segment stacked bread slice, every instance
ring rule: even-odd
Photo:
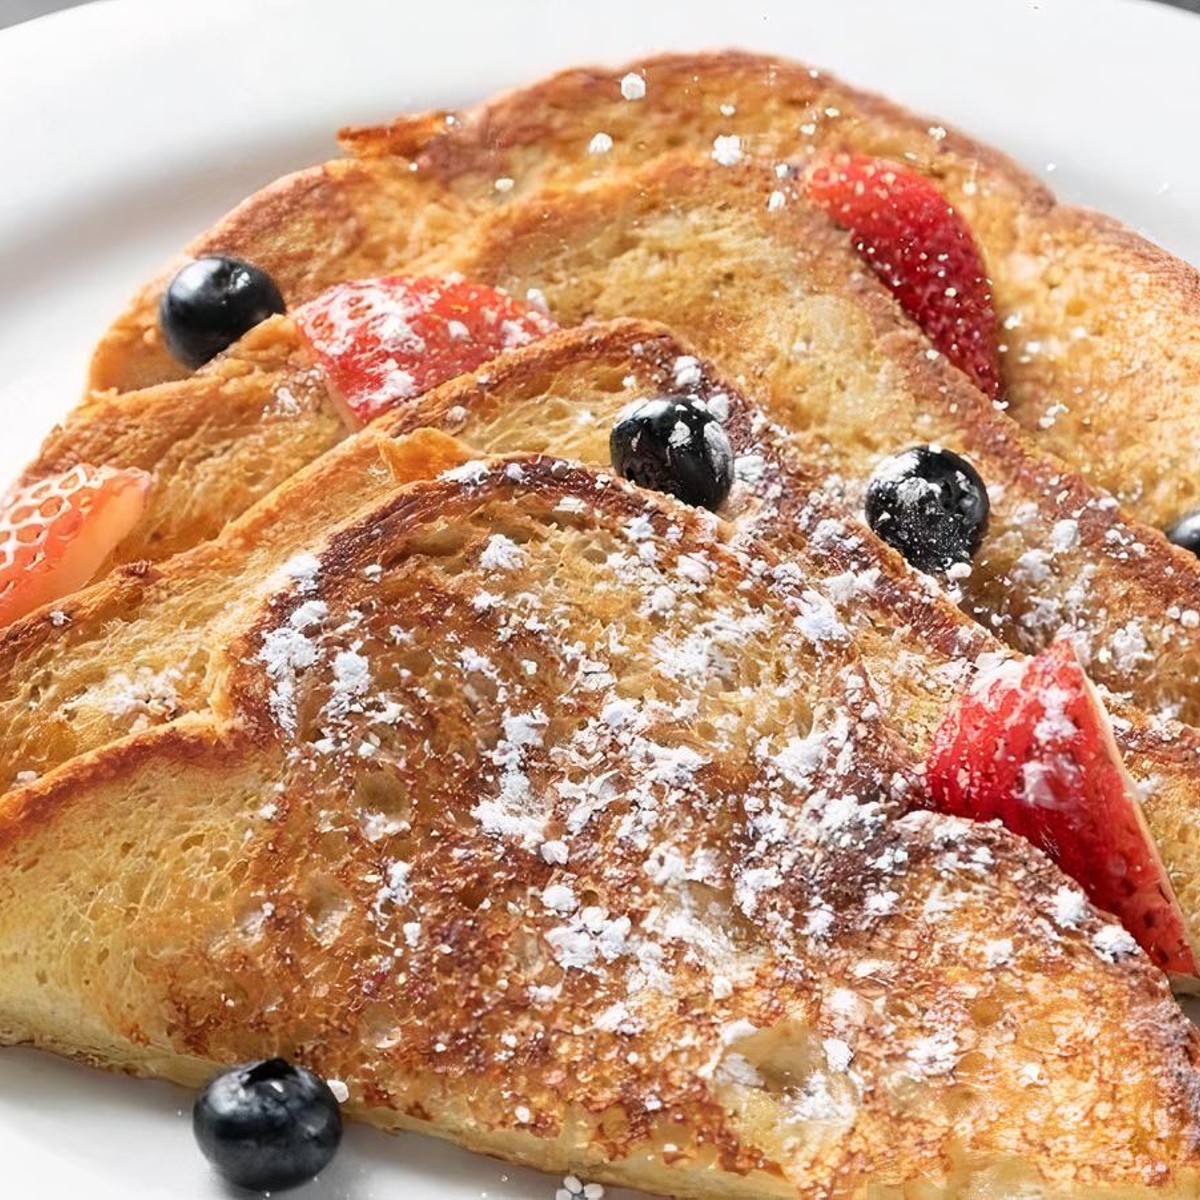
[[[1149,489],[1135,468],[1149,441],[1106,441],[1089,403],[1132,405],[1132,385],[1078,291],[1102,256],[1151,252],[1078,214],[1073,222],[1004,161],[791,64],[734,56],[647,63],[623,90],[624,72],[574,72],[462,118],[428,117],[348,136],[355,154],[256,196],[196,246],[265,264],[294,302],[337,280],[402,268],[540,293],[564,331],[424,394],[349,437],[295,322],[275,317],[188,378],[166,359],[152,317],[163,283],[151,284],[97,351],[92,395],[46,443],[29,479],[95,460],[154,472],[148,510],[98,582],[0,633],[0,761],[9,790],[0,811],[0,1032],[96,1062],[194,1083],[219,1063],[282,1052],[348,1084],[353,1112],[385,1127],[420,1128],[517,1161],[680,1195],[1192,1195],[1200,1185],[1200,1041],[1149,960],[1034,848],[1000,829],[920,812],[921,762],[934,730],[977,672],[1040,649],[1067,627],[1110,697],[1116,736],[1188,920],[1200,929],[1200,759],[1196,720],[1200,586],[1196,564],[1098,489],[1128,459],[1132,511],[1161,522],[1190,494],[1181,469]],[[1008,414],[935,353],[785,166],[820,144],[905,156],[937,174],[972,223],[1024,338],[1055,345],[1054,368],[1010,352]],[[993,522],[970,571],[939,580],[917,573],[861,523],[865,485],[878,460],[920,441],[968,454],[990,487]],[[722,411],[739,481],[717,517],[613,478],[607,436],[630,403],[673,393]],[[1028,285],[1037,272],[1062,271],[1071,300]],[[1067,412],[1042,429],[1055,389],[1077,389]],[[1096,328],[1072,339],[1059,306]]]

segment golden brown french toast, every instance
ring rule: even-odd
[[[791,359],[790,347],[808,345],[806,334],[771,294],[754,290],[758,267],[748,243],[761,231],[773,237],[776,275],[794,258],[814,291],[835,284],[851,305],[868,308],[842,336],[818,341],[802,353],[813,363],[779,362],[776,389],[791,389],[793,404],[786,420],[807,430],[818,424],[826,436],[808,450],[847,475],[851,502],[858,502],[874,461],[884,451],[886,438],[903,429],[905,438],[929,441],[944,437],[988,458],[987,482],[1005,489],[1005,505],[993,504],[993,528],[984,560],[961,586],[965,607],[1019,650],[1036,650],[1064,629],[1076,633],[1094,678],[1154,714],[1196,722],[1200,579],[1192,561],[1168,549],[1152,533],[1122,520],[1106,508],[1109,498],[1079,486],[1056,459],[1040,459],[977,396],[972,400],[942,364],[924,364],[917,344],[898,333],[905,323],[871,295],[883,291],[864,278],[844,234],[833,230],[772,174],[748,196],[743,171],[711,165],[707,184],[689,181],[690,172],[651,141],[638,150],[631,133],[646,102],[604,95],[612,81],[586,73],[569,74],[543,85],[546,95],[573,98],[552,106],[561,124],[538,138],[517,120],[518,96],[447,127],[443,119],[399,123],[385,135],[362,133],[351,137],[354,145],[412,152],[427,141],[414,170],[388,175],[386,211],[393,222],[400,179],[422,178],[430,188],[452,191],[453,201],[430,201],[442,233],[472,204],[478,209],[486,197],[501,196],[539,249],[536,204],[547,204],[563,238],[574,236],[575,212],[587,203],[564,188],[533,199],[538,181],[560,182],[575,189],[586,183],[608,195],[633,196],[639,189],[662,188],[652,205],[661,217],[659,235],[672,255],[677,238],[682,256],[704,254],[702,246],[686,244],[692,228],[673,214],[697,190],[705,192],[708,213],[727,202],[758,227],[768,214],[750,212],[754,204],[785,200],[791,211],[770,212],[769,230],[747,229],[747,238],[725,230],[725,254],[735,263],[745,286],[737,301],[750,320],[774,323],[797,337],[778,353]],[[263,352],[253,341],[280,338],[276,353],[291,355],[286,324],[272,321],[250,335],[248,351],[240,347],[192,379],[199,384],[180,407],[170,392],[97,396],[51,440],[29,473],[33,477],[112,446],[108,460],[149,467],[158,460],[161,485],[140,528],[118,548],[115,562],[158,558],[210,533],[285,477],[290,462],[304,459],[340,435],[331,405],[315,397],[297,349],[296,380],[284,393],[314,407],[312,418],[254,431],[265,446],[237,444],[248,430],[238,422],[238,394],[254,396],[255,381],[242,357],[263,361]],[[412,263],[411,254],[429,242],[415,235],[355,242],[334,212],[353,212],[350,226],[368,228],[370,181],[346,167],[307,182],[281,186],[271,192],[259,217],[252,197],[223,232],[219,228],[201,249],[225,249],[255,255],[254,237],[262,236],[275,251],[263,259],[280,272],[284,291],[296,298],[339,274],[333,257],[352,244],[346,269]],[[817,87],[807,72],[783,71],[774,63],[772,102],[755,93],[763,156],[778,157],[769,135],[799,103],[787,100],[789,86]],[[656,285],[624,297],[630,314],[666,320],[724,364],[725,345],[698,337],[675,307],[670,287],[660,297]],[[509,218],[503,213],[474,218],[456,241],[417,260],[417,266],[469,265],[471,252],[458,247],[493,236]],[[577,121],[598,105],[614,119],[615,147],[600,156],[567,153]],[[863,361],[866,341],[888,343],[874,348],[915,379],[900,384],[901,419],[895,422],[895,371],[883,385],[884,394],[867,394],[862,385],[880,387]],[[713,58],[714,80],[731,80],[742,74],[758,80],[751,58]],[[692,94],[682,72],[673,75],[664,59],[663,105]],[[590,311],[588,299],[566,296],[556,292],[557,317],[570,320]],[[739,327],[721,303],[722,339],[735,351],[744,352]],[[507,192],[483,185],[504,163],[522,183]],[[927,387],[931,406],[958,409],[947,426],[923,408]],[[312,253],[298,254],[317,228],[336,232]],[[363,158],[366,171],[396,168],[395,158]],[[295,460],[276,445],[293,437],[301,442]],[[840,389],[846,389],[845,410],[860,421],[839,422]],[[175,473],[171,446],[182,446],[181,474]],[[579,249],[593,255],[612,250],[612,242]],[[369,258],[368,245],[389,248],[384,259]],[[158,419],[163,409],[190,413],[182,419]],[[623,315],[618,304],[594,309],[604,316]],[[344,186],[350,194],[341,207],[331,199]],[[164,427],[171,432],[163,444],[150,444]],[[853,142],[854,148],[883,152],[887,148]],[[789,239],[807,243],[807,252],[795,252]],[[813,381],[819,376],[827,387],[820,397]],[[607,200],[594,199],[590,211],[597,213]],[[1011,181],[1012,171],[997,166],[1000,177]],[[822,414],[808,411],[815,402],[827,406]],[[958,139],[931,140],[960,148]],[[156,336],[146,332],[141,344],[152,345]],[[769,365],[760,360],[751,369],[765,372]],[[695,131],[672,139],[686,144]],[[149,432],[137,433],[139,414]],[[131,429],[131,445],[121,439]]]
[[[379,500],[399,481],[435,473],[454,463],[445,459],[446,439],[409,438],[403,456],[390,444],[395,413],[309,463],[309,440],[295,437],[270,443],[237,439],[227,445],[251,475],[277,469],[285,481],[215,539],[152,566],[138,561],[112,571],[103,581],[0,632],[0,759],[3,787],[28,773],[41,775],[73,757],[143,728],[180,717],[202,705],[214,651],[224,642],[223,623],[241,602],[256,594],[312,542]],[[567,411],[571,423],[592,402],[618,409],[665,386],[681,347],[660,329],[625,321],[610,327],[568,332],[493,363],[483,373],[490,391],[507,400],[539,396]],[[267,383],[256,373],[242,391],[247,409],[270,407],[279,389],[295,387],[293,374],[287,370]],[[479,384],[477,375],[439,388],[437,397],[469,396]],[[291,424],[306,426],[312,408],[291,415]],[[171,467],[162,463],[156,473],[168,476]],[[171,388],[192,386],[201,375]]]
[[[817,488],[819,477],[745,399],[662,327],[624,320],[572,329],[499,359],[387,415],[305,467],[298,457],[290,463],[296,473],[216,539],[154,567],[138,565],[115,571],[101,584],[0,634],[0,757],[8,766],[3,785],[48,772],[72,758],[152,725],[182,719],[206,705],[214,651],[228,638],[228,614],[280,577],[306,545],[377,501],[399,479],[419,477],[447,465],[444,443],[411,437],[402,456],[391,439],[430,426],[455,434],[481,453],[540,452],[608,468],[610,431],[618,415],[636,400],[680,390],[727,411],[725,423],[742,477],[723,512],[738,544],[771,546],[834,605],[887,712],[889,725],[918,756],[927,753],[933,732],[977,673],[1015,656],[936,592],[861,523],[858,510]],[[1128,768],[1144,794],[1148,819],[1189,925],[1200,929],[1200,821],[1200,741],[1191,729],[1152,727],[1140,713],[1116,706],[1117,738]],[[283,447],[273,448],[272,465],[284,463]]]
[[[1097,924],[1075,888],[1009,835],[909,811],[931,732],[973,676],[1074,626],[1113,707],[1117,737],[1189,918],[1199,912],[1197,735],[1170,718],[1196,719],[1197,567],[1020,432],[929,347],[788,170],[775,173],[783,111],[764,98],[750,133],[707,130],[736,116],[742,96],[671,124],[662,114],[700,94],[682,73],[662,73],[664,108],[641,144],[615,78],[575,72],[525,94],[554,113],[548,136],[522,125],[515,99],[454,125],[439,117],[352,136],[361,157],[281,183],[211,235],[207,247],[258,257],[297,300],[340,278],[401,266],[541,291],[564,324],[628,315],[668,319],[739,386],[733,388],[662,328],[630,321],[574,328],[406,403],[360,434],[345,436],[346,403],[285,316],[264,323],[207,368],[178,381],[146,316],[162,288],[153,284],[97,353],[96,370],[141,371],[146,390],[96,392],[47,443],[28,480],[95,458],[156,474],[144,516],[99,583],[1,634],[0,703],[13,791],[0,804],[0,894],[44,896],[55,937],[34,940],[0,899],[0,1023],[7,1037],[193,1083],[218,1062],[280,1051],[350,1082],[355,1111],[382,1125],[420,1127],[523,1162],[689,1195],[1196,1194],[1197,1043],[1125,932]],[[867,476],[886,455],[920,440],[964,450],[992,491],[992,527],[972,566],[935,586],[860,525]],[[723,411],[740,478],[717,519],[612,481],[606,435],[631,400],[682,389]],[[977,237],[1033,283],[1031,313],[1000,309],[1025,338],[1049,312],[1022,220],[1063,214],[999,159],[960,186],[1002,227]],[[1008,362],[1017,419],[1057,438],[1079,413],[1032,412],[1046,374]],[[1101,315],[1053,362],[1098,380],[1111,336]],[[866,111],[864,143],[814,131],[809,149],[873,149],[886,108],[847,94]],[[121,862],[77,863],[98,819],[120,839]],[[823,1022],[849,991],[872,1006],[855,1038]],[[612,111],[612,131],[572,150],[581,122]],[[754,978],[714,973],[711,938]],[[1093,303],[1058,280],[1078,315]],[[468,462],[517,450],[552,456]]]
[[[189,373],[166,349],[158,323],[158,308],[164,281],[190,258],[222,245],[244,247],[250,258],[276,278],[290,303],[312,296],[336,281],[379,274],[384,262],[406,262],[457,234],[472,215],[468,206],[443,189],[431,193],[402,160],[389,159],[372,162],[344,159],[286,176],[258,192],[223,219],[220,235],[200,238],[171,263],[163,278],[148,285],[96,348],[88,393],[129,390],[183,377]]]
[[[72,412],[47,438],[23,474],[22,483],[54,475],[82,462],[99,462],[143,469],[154,476],[144,512],[135,527],[117,546],[107,566],[137,562],[157,562],[215,536],[231,520],[345,436],[346,426],[331,403],[324,379],[314,371],[311,356],[299,342],[290,318],[276,317],[254,328],[225,354],[187,378],[133,392],[99,396]]]
[[[352,1113],[383,1126],[421,1129],[518,1162],[683,1196],[865,1196],[920,1187],[924,1195],[1192,1195],[1200,1176],[1200,1039],[1125,933],[1095,913],[1036,851],[1003,831],[897,807],[913,767],[820,602],[766,549],[734,546],[712,516],[554,458],[473,460],[435,478],[402,484],[313,542],[303,569],[242,601],[207,675],[208,708],[82,755],[4,798],[0,816],[0,1031],[96,1063],[196,1084],[218,1063],[282,1052],[347,1085]]]
[[[755,166],[725,167],[687,157],[661,159],[626,179],[570,191],[556,189],[510,204],[455,243],[414,265],[419,272],[457,271],[518,293],[535,287],[565,324],[622,315],[662,320],[720,366],[774,423],[836,501],[860,512],[868,480],[880,461],[916,443],[938,443],[967,455],[990,489],[991,523],[970,568],[949,581],[966,610],[1016,649],[1032,651],[1068,630],[1085,652],[1092,677],[1153,714],[1195,722],[1200,714],[1200,571],[1193,556],[1171,546],[1157,532],[1122,517],[1114,499],[1091,487],[1036,447],[904,320],[883,286],[862,271],[844,237],[799,194],[773,210],[767,200],[779,181]]]
[[[1017,649],[1032,652],[1066,629],[1076,636],[1094,678],[1155,715],[1197,721],[1200,567],[1152,531],[1122,519],[1108,496],[1094,490],[1034,446],[954,369],[935,357],[826,217],[769,172],[665,156],[643,170],[579,190],[537,193],[475,223],[469,235],[413,264],[416,270],[456,271],[523,290],[542,283],[561,322],[628,314],[665,320],[729,370],[774,419],[792,428],[798,455],[855,507],[878,460],[915,442],[944,442],[975,460],[992,491],[991,531],[970,575],[954,581],[965,608]],[[162,481],[142,529],[117,549],[127,562],[186,546],[247,506],[338,433],[336,417],[287,321],[275,318],[188,381],[186,396],[174,396],[171,387],[97,398],[49,442],[30,474],[61,468],[78,456],[112,446],[107,461],[155,470]],[[197,432],[178,463],[162,450],[155,421],[139,436],[136,415],[148,407],[192,414],[181,419]],[[241,445],[239,412],[254,409],[264,383],[274,390],[263,411],[281,415]],[[274,355],[284,381],[257,373]],[[222,494],[208,493],[211,478],[220,479]]]
[[[341,142],[357,161],[337,160],[279,182],[193,243],[189,253],[232,253],[260,262],[273,273],[290,302],[306,298],[333,280],[399,270],[432,241],[451,241],[475,215],[553,183],[569,186],[625,178],[663,153],[686,148],[708,157],[721,137],[727,153],[773,164],[802,163],[814,154],[842,149],[896,160],[931,176],[965,217],[984,252],[1005,332],[1003,370],[1008,411],[1043,445],[1155,527],[1166,527],[1200,502],[1186,449],[1191,444],[1200,368],[1200,283],[1193,269],[1107,217],[1056,203],[1049,191],[1009,159],[948,127],[851,88],[822,71],[782,59],[733,51],[716,54],[661,56],[615,69],[572,69],[462,113],[435,113],[401,118],[386,126],[344,131]],[[145,287],[100,343],[89,387],[126,390],[184,373],[164,354],[155,315],[167,274]],[[625,99],[620,82],[631,74],[644,84],[637,99]]]

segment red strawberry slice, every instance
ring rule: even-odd
[[[1079,884],[1096,906],[1115,915],[1157,965],[1176,976],[1196,977],[1197,967],[1187,926],[1121,760],[1102,703],[1089,682],[1069,641],[1061,640],[1022,666],[1011,664],[979,682],[950,713],[936,733],[926,768],[931,806],[940,812],[981,820],[999,819],[1008,829],[1037,845]]]
[[[499,290],[458,280],[395,276],[337,284],[296,310],[293,316],[326,373],[331,392],[350,428],[357,429],[396,405],[483,364],[503,351],[523,346],[554,331],[558,326],[547,315]]]
[[[141,517],[151,478],[144,470],[79,465],[60,476],[43,479],[11,491],[0,504],[0,626],[7,625],[38,606],[58,599],[83,586]]]
[[[807,194],[838,224],[850,229],[857,249],[891,290],[906,313],[921,327],[932,344],[994,400],[1001,389],[996,316],[983,258],[966,223],[928,178],[882,159],[840,154],[817,160],[807,171]]]

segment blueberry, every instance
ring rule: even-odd
[[[868,485],[865,507],[867,522],[876,534],[900,552],[913,567],[926,572],[944,571],[956,562],[969,562],[977,551],[987,527],[990,504],[982,478],[970,463],[958,455],[942,449],[919,445],[880,463]]]
[[[168,348],[177,360],[190,368],[198,368],[236,341],[240,336],[270,316],[285,312],[286,305],[275,283],[267,273],[254,265],[232,257],[211,256],[198,259],[185,266],[172,278],[161,299],[159,310],[160,325]]]
[[[1200,509],[1186,515],[1169,528],[1166,534],[1168,540],[1174,544],[1195,554],[1200,555]]]
[[[718,419],[698,400],[680,396],[668,396],[647,401],[617,422],[610,435],[610,450],[613,467],[620,476],[646,488],[672,494],[686,503],[715,510],[726,498],[733,483],[734,459],[730,443]]]
[[[308,1070],[277,1058],[239,1065],[214,1076],[199,1094],[193,1108],[193,1131],[202,1151],[223,1178],[235,1185],[259,1191],[286,1189],[311,1179],[330,1162],[341,1140],[342,1125],[338,1103],[327,1085]]]

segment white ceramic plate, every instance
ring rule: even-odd
[[[457,0],[453,3],[405,3],[401,0],[188,0],[109,0],[0,33],[0,482],[17,470],[45,430],[77,397],[91,344],[136,285],[183,242],[248,193],[279,174],[333,155],[335,127],[425,106],[461,104],[559,67],[587,61],[617,62],[657,50],[742,46],[796,55],[976,133],[1041,172],[1061,194],[1117,215],[1184,256],[1200,262],[1200,91],[1195,85],[1200,19],[1141,0],[1008,0],[1000,2],[857,0],[685,0],[651,5],[644,0]],[[173,1087],[107,1077],[30,1051],[0,1053],[0,1151],[6,1196],[103,1200],[201,1200],[229,1195],[209,1174],[190,1140],[189,1095]],[[390,1138],[355,1128],[333,1167],[297,1200],[335,1200],[553,1197],[556,1181],[411,1137]]]

